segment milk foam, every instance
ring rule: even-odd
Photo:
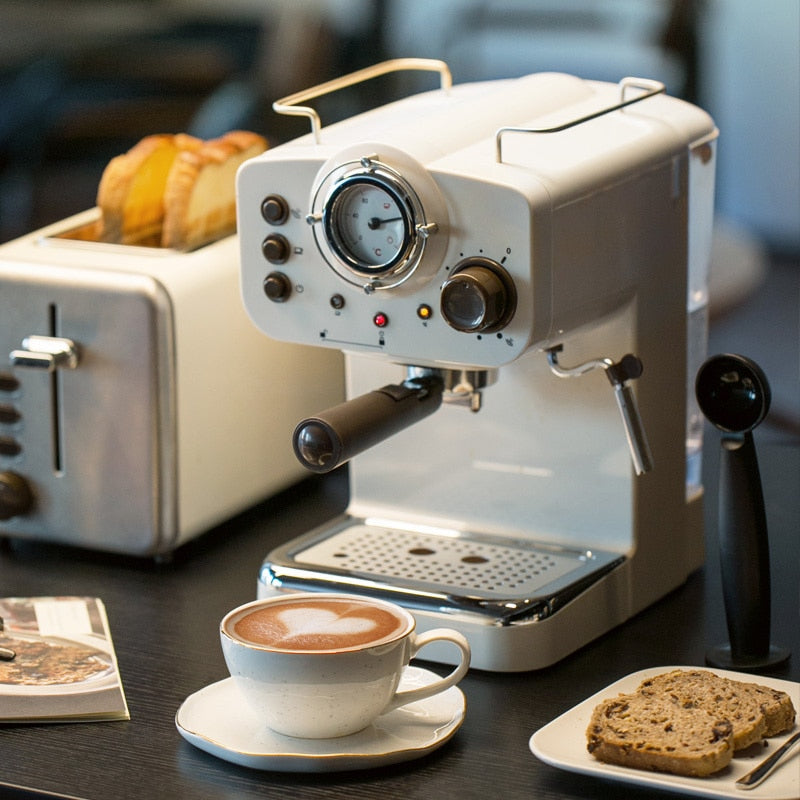
[[[312,650],[316,651],[346,649],[373,645],[402,635],[406,628],[405,620],[384,607],[350,600],[316,599],[293,602],[288,598],[285,603],[275,603],[256,608],[238,619],[234,625],[234,632],[240,639],[282,650]]]

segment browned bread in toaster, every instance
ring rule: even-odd
[[[153,134],[143,138],[127,152],[110,160],[103,173],[98,187],[97,203],[102,215],[99,237],[102,241],[124,244],[149,244],[160,239],[164,214],[164,191],[170,171],[179,152],[200,149],[203,140],[184,134]]]
[[[634,692],[607,699],[595,707],[586,733],[589,752],[600,761],[645,770],[664,772],[680,775],[703,777],[719,771],[729,764],[733,755],[733,725],[720,713],[713,713],[697,706],[680,704],[665,696],[650,695]]]
[[[217,139],[207,141],[198,149],[183,150],[177,154],[164,187],[164,215],[161,244],[164,248],[191,249],[204,243],[235,232],[236,222],[235,178],[238,167],[245,161],[265,151],[268,145],[264,137],[248,131],[231,131]]]
[[[743,749],[764,738],[789,730],[794,725],[795,711],[789,696],[784,692],[750,682],[739,681],[719,676],[707,670],[674,670],[643,681],[636,691],[648,695],[668,695],[681,704],[691,703],[714,713],[723,713],[733,726],[733,742],[735,751]]]

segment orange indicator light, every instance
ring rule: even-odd
[[[417,309],[417,316],[422,320],[427,320],[431,318],[433,313],[432,309],[429,305],[425,304],[421,304]]]

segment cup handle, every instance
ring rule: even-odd
[[[456,645],[461,653],[461,660],[454,670],[446,676],[425,686],[414,689],[396,692],[382,713],[384,714],[394,709],[409,703],[429,698],[458,683],[466,674],[469,668],[471,655],[470,646],[466,638],[460,632],[450,629],[441,628],[432,630],[416,635],[412,643],[410,656],[412,660],[424,646],[435,641],[447,641]]]

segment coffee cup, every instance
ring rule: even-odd
[[[433,696],[456,684],[469,669],[470,647],[465,637],[457,631],[443,628],[417,633],[413,614],[393,603],[360,595],[320,593],[291,593],[252,601],[229,612],[220,623],[220,637],[226,664],[246,703],[276,733],[303,738],[329,738],[349,735],[364,729],[377,718],[401,706]],[[433,642],[451,642],[459,651],[458,665],[448,675],[419,688],[397,691],[404,669],[424,646]]]

